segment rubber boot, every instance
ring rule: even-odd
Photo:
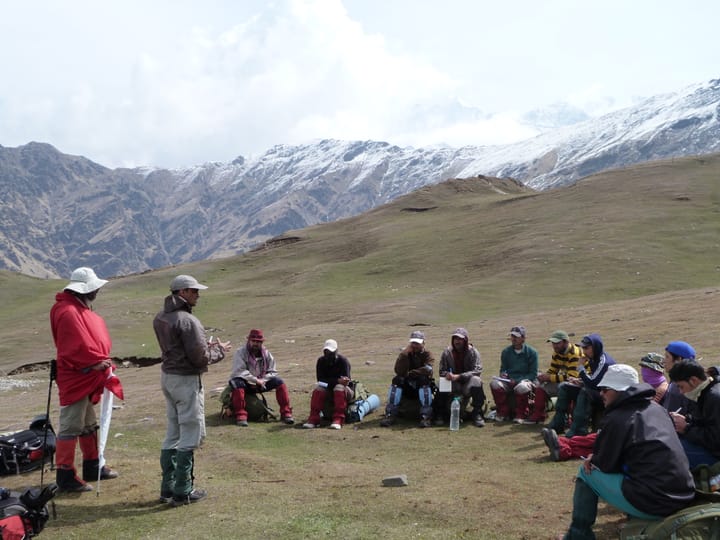
[[[515,418],[520,419],[526,419],[529,414],[529,393],[519,394],[521,393],[514,393],[516,410],[515,413]]]
[[[77,438],[75,437],[68,439],[57,439],[56,444],[56,482],[61,492],[78,492],[91,491],[93,487],[78,477],[74,466],[75,450]]]
[[[380,425],[384,427],[388,427],[394,424],[398,414],[398,410],[400,407],[400,402],[403,392],[402,387],[392,383],[388,389],[388,398],[387,405],[385,405],[385,417],[380,421]]]
[[[162,474],[160,497],[163,502],[168,502],[172,499],[175,483],[176,457],[177,452],[176,449],[162,449],[160,456],[160,462]]]
[[[535,389],[535,396],[533,410],[532,414],[529,416],[529,420],[533,422],[541,423],[545,421],[546,417],[545,412],[548,396],[548,395],[542,387],[538,385]]]
[[[98,451],[97,430],[89,434],[81,435],[78,439],[83,458],[83,480],[88,481],[113,479],[118,477],[118,473],[105,466],[102,467],[102,471],[99,475],[99,456]]]
[[[245,390],[244,388],[233,388],[231,395],[233,409],[235,414],[236,421],[241,422],[247,422],[248,414],[246,409]]]
[[[205,498],[207,493],[203,490],[193,488],[194,480],[194,454],[192,450],[186,451],[177,450],[176,454],[175,483],[173,490],[173,498],[171,504],[174,506],[180,506],[196,502]]]
[[[470,393],[472,400],[473,406],[471,415],[473,423],[478,427],[484,426],[483,410],[485,402],[485,397],[484,390],[482,386],[470,388]]]
[[[510,412],[508,404],[508,398],[506,393],[503,388],[496,389],[491,386],[491,392],[493,396],[494,401],[496,405],[496,419],[508,419],[510,415]]]
[[[573,418],[571,426],[566,435],[568,437],[572,437],[578,435],[587,435],[591,409],[591,404],[590,399],[586,391],[583,390],[579,392],[573,411]]]
[[[281,419],[286,423],[290,424],[294,423],[287,386],[284,382],[276,388],[275,393],[277,402],[279,406]]]
[[[184,497],[192,491],[194,478],[193,476],[194,454],[192,450],[188,451],[176,451],[175,458],[175,482],[173,488],[173,495],[177,497]]]
[[[554,430],[559,434],[564,433],[566,429],[568,409],[570,400],[567,392],[562,385],[560,386],[555,406],[555,413],[553,418],[547,427]]]
[[[449,392],[439,392],[433,401],[433,417],[436,422],[436,425],[441,425],[449,421],[449,416],[448,412],[449,408],[448,402],[451,395]]]
[[[571,525],[567,533],[563,538],[567,540],[595,540],[595,536],[591,528],[595,522],[597,514],[598,497],[586,483],[578,477],[575,482],[575,486],[573,498],[573,508]]]
[[[315,389],[312,394],[310,408],[311,408],[310,415],[308,419],[307,424],[320,425],[320,415],[325,403],[326,391],[323,389]]]
[[[333,390],[333,405],[334,403],[332,423],[335,424],[343,425],[345,421],[345,416],[347,405],[347,399],[344,387],[342,390]]]

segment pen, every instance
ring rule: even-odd
[[[680,412],[682,409],[682,407],[678,408],[678,409],[674,411],[672,411],[676,414],[680,413]]]

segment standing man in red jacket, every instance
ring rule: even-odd
[[[112,343],[104,320],[92,310],[92,304],[99,290],[108,281],[98,278],[92,268],[82,267],[72,271],[70,283],[58,294],[50,313],[51,328],[57,351],[57,382],[60,405],[59,429],[56,446],[57,483],[60,491],[73,492],[89,491],[93,489],[87,480],[116,478],[118,474],[105,465],[100,471],[97,435],[98,426],[94,405],[98,403],[106,385],[118,398],[123,399],[122,386],[113,372],[114,366],[109,356]],[[83,469],[82,480],[78,477],[74,464],[76,444],[78,440],[83,458]]]

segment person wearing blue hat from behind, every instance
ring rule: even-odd
[[[692,415],[696,406],[696,404],[685,396],[676,383],[671,381],[667,389],[665,400],[663,404],[668,411],[674,411],[683,415]],[[696,351],[690,344],[684,341],[671,341],[666,347],[664,351],[664,365],[665,371],[669,372],[674,365],[684,359],[689,360],[696,360]]]

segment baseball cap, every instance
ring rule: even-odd
[[[413,331],[410,336],[409,342],[412,343],[416,343],[423,344],[425,339],[425,336],[423,332],[419,331]]]
[[[555,330],[546,341],[547,342],[558,343],[562,341],[569,341],[569,335],[565,331],[559,330]]]
[[[193,277],[189,275],[177,275],[172,281],[170,285],[170,291],[179,291],[185,289],[194,289],[203,290],[209,288],[206,286],[201,284]]]
[[[518,337],[526,337],[526,331],[524,326],[515,326],[511,328],[509,335],[515,336]]]
[[[580,347],[592,346],[592,341],[589,336],[584,336],[581,341],[577,345]]]
[[[468,340],[469,338],[468,331],[464,328],[457,328],[452,335],[452,337],[459,337],[463,339]]]
[[[608,367],[602,379],[598,384],[598,388],[609,388],[618,391],[623,391],[633,384],[637,384],[639,380],[637,371],[632,366],[621,364],[613,364]]]
[[[324,342],[323,350],[327,350],[331,352],[333,352],[337,351],[338,347],[338,345],[337,341],[332,339],[329,339]]]
[[[74,270],[71,275],[70,283],[64,288],[82,294],[87,294],[99,289],[109,281],[98,278],[93,269],[88,267],[81,267]]]

